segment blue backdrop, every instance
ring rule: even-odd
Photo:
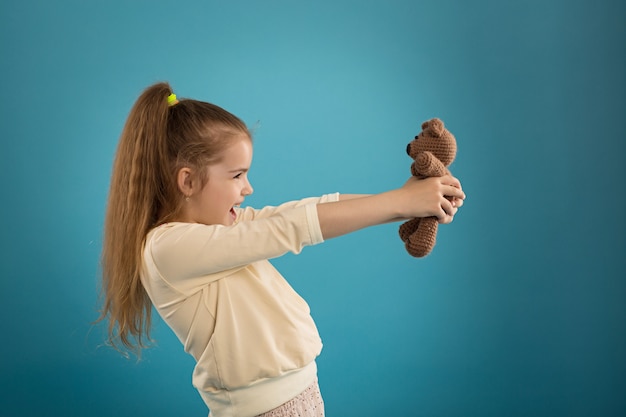
[[[89,324],[98,316],[98,267],[104,211],[113,156],[127,112],[142,89],[155,81],[169,80],[179,96],[210,100],[234,112],[255,129],[255,156],[251,178],[256,193],[247,202],[256,206],[327,192],[377,192],[401,185],[409,175],[410,160],[403,151],[424,120],[439,116],[457,136],[460,149],[452,170],[462,181],[469,198],[452,225],[441,227],[435,252],[423,260],[407,256],[397,236],[397,225],[379,226],[281,258],[274,263],[309,302],[326,347],[318,361],[321,387],[329,417],[376,416],[622,416],[626,414],[625,149],[626,127],[626,6],[622,0],[461,1],[202,1],[43,1],[1,2],[1,78],[2,178],[0,290],[0,416],[206,416],[206,408],[191,385],[192,361],[163,322],[155,322],[156,347],[147,351],[139,364],[103,345],[104,327]]]

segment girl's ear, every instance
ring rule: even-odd
[[[193,173],[191,169],[187,167],[183,167],[178,171],[177,178],[177,183],[178,187],[181,192],[185,197],[189,197],[193,194],[194,190],[194,184]]]

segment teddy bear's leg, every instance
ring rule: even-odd
[[[406,243],[412,233],[418,228],[421,218],[414,218],[402,224],[399,228],[399,234],[402,241]]]
[[[434,216],[422,219],[414,233],[411,234],[406,242],[406,248],[409,253],[410,254],[415,257],[423,257],[429,254],[432,250],[436,242],[436,236],[438,228],[438,221]]]

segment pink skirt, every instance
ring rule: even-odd
[[[322,398],[317,380],[304,391],[291,400],[274,409],[259,415],[256,417],[324,417],[324,403]]]

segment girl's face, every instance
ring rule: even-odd
[[[245,135],[241,135],[224,151],[220,162],[208,167],[208,181],[198,193],[194,193],[187,202],[192,221],[209,225],[217,224],[226,225],[232,225],[236,217],[234,207],[242,204],[246,196],[252,194],[253,190],[247,176],[251,165],[253,152],[251,140]]]

